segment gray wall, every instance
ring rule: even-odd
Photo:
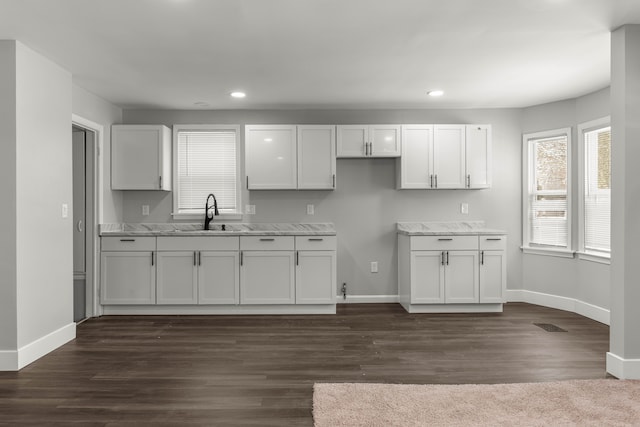
[[[124,110],[122,122],[132,124],[186,124],[209,123],[234,124],[331,124],[490,123],[493,127],[494,176],[492,189],[483,190],[395,190],[396,161],[392,159],[337,159],[337,189],[333,191],[244,191],[242,204],[256,204],[256,216],[245,216],[244,222],[334,222],[338,233],[338,287],[346,281],[350,295],[397,295],[397,250],[395,223],[399,221],[486,220],[488,227],[505,229],[509,236],[508,287],[521,288],[520,223],[521,109],[495,109],[490,110],[341,110],[195,111]],[[171,222],[171,193],[131,191],[123,193],[124,203],[123,222]],[[469,215],[459,214],[460,202],[469,202]],[[151,216],[141,217],[142,204],[150,204]],[[316,215],[305,215],[308,203],[316,204]],[[379,273],[369,273],[370,261],[379,262]]]
[[[568,259],[537,255],[526,254],[522,256],[522,279],[523,289],[576,299],[608,310],[610,303],[610,266],[579,259]],[[577,124],[604,117],[610,114],[609,87],[579,98],[526,108],[523,112],[522,131],[527,133],[572,126],[572,157],[573,161],[572,176],[572,190],[576,195],[578,191],[578,145]],[[575,203],[572,208],[572,237],[574,248],[578,248],[578,207]]]

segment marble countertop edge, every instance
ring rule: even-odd
[[[502,230],[486,228],[484,221],[445,221],[441,222],[397,222],[397,233],[410,236],[431,235],[507,235],[506,231]]]
[[[210,230],[202,230],[202,224],[168,223],[113,223],[100,225],[100,236],[248,236],[253,235],[284,236],[337,235],[334,225],[330,223],[238,223],[225,224],[226,230],[222,231],[220,222],[212,224]]]

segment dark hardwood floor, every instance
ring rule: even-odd
[[[311,426],[312,385],[316,382],[462,383],[534,382],[555,380],[605,378],[605,354],[609,346],[609,330],[607,326],[572,313],[519,303],[509,303],[502,314],[408,314],[397,304],[339,304],[337,315],[305,316],[111,316],[88,320],[77,327],[77,339],[18,372],[0,372],[0,425],[30,424],[35,425],[197,425]],[[532,323],[551,323],[568,332],[547,332]]]

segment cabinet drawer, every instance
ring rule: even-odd
[[[101,251],[156,251],[156,237],[116,236],[101,237]]]
[[[294,236],[270,236],[240,236],[240,250],[294,250]]]
[[[295,236],[295,244],[296,250],[336,250],[336,236]]]
[[[478,250],[478,236],[443,235],[437,236],[411,236],[411,250]]]
[[[184,236],[177,236],[173,237],[163,236],[159,236],[157,243],[157,251],[237,251],[239,248],[239,237],[235,236]]]
[[[506,250],[506,236],[502,235],[493,235],[491,236],[479,236],[479,240],[480,250]]]

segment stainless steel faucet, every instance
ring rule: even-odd
[[[205,207],[205,211],[204,230],[209,230],[210,224],[213,220],[214,216],[219,215],[219,209],[218,211],[217,201],[213,193],[212,193],[207,196]],[[211,206],[209,204],[209,200],[213,197],[213,205]],[[214,211],[210,216],[211,207]]]

